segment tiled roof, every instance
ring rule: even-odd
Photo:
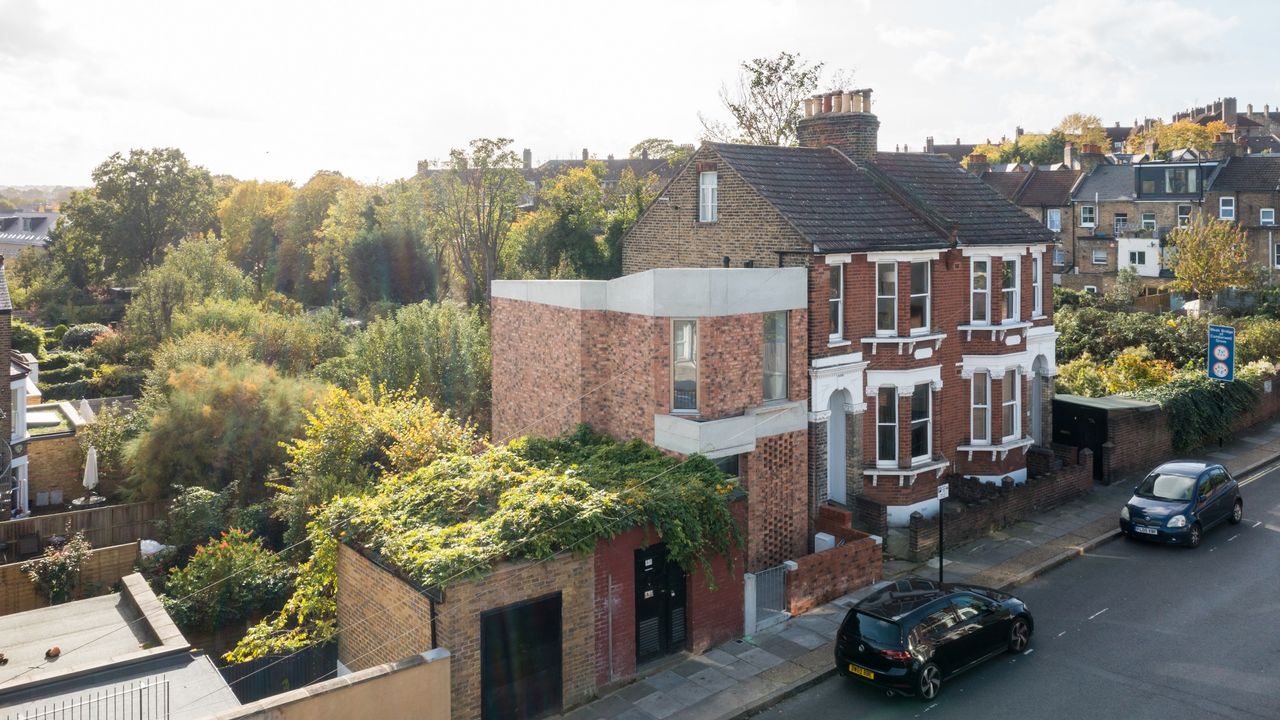
[[[935,144],[932,147],[931,153],[947,155],[957,162],[965,160],[973,151],[978,146],[975,144]]]
[[[1133,128],[1129,127],[1114,126],[1104,128],[1107,136],[1111,142],[1123,142],[1131,135]]]
[[[1079,202],[1128,200],[1135,200],[1135,169],[1133,165],[1098,165],[1083,180],[1072,197]]]
[[[1209,190],[1231,192],[1267,192],[1280,191],[1280,156],[1253,155],[1230,158],[1215,175]]]
[[[1082,171],[1066,168],[1049,171],[1036,170],[1028,180],[1015,201],[1019,206],[1062,206],[1069,203],[1072,189]]]
[[[712,144],[720,157],[777,210],[809,242],[826,252],[852,252],[904,248],[927,249],[946,247],[949,243],[947,235],[897,200],[870,172],[853,164],[834,150],[750,145]]]
[[[1280,138],[1273,134],[1268,135],[1254,136],[1244,136],[1242,140],[1249,153],[1254,154],[1267,153],[1280,154]]]
[[[1015,201],[1018,191],[1027,179],[1030,173],[1024,170],[997,172],[988,170],[981,175],[981,179],[1010,201]]]
[[[992,188],[945,156],[919,153],[877,153],[874,164],[907,189],[915,199],[932,211],[948,219],[956,225],[958,242],[963,245],[1018,244],[1053,242],[1053,235],[1042,225],[1029,217]]]

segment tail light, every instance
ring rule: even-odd
[[[901,662],[905,662],[911,660],[912,656],[908,650],[901,650],[887,649],[881,651],[881,654],[888,659]]]

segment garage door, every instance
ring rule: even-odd
[[[562,709],[562,659],[561,594],[551,596],[509,606],[484,613],[481,617],[481,646],[482,716],[485,720],[523,720],[544,717]]]

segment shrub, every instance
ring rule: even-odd
[[[86,357],[84,353],[71,351],[60,351],[49,354],[40,363],[41,376],[43,377],[48,371],[62,368],[74,364],[84,364]]]
[[[119,482],[128,474],[129,466],[126,455],[126,446],[141,431],[145,418],[141,413],[133,411],[124,411],[118,403],[108,403],[99,410],[95,422],[87,424],[77,433],[82,464],[90,446],[97,449],[100,476],[113,482]]]
[[[44,353],[45,333],[42,328],[29,324],[18,319],[14,319],[11,324],[11,346],[13,350],[34,355],[38,358]]]
[[[1255,317],[1242,322],[1237,334],[1237,363],[1244,364],[1263,359],[1280,360],[1280,320],[1260,317]]]
[[[62,323],[58,323],[49,334],[50,338],[59,343],[60,343],[68,329],[67,325]]]
[[[181,556],[187,556],[198,546],[219,535],[228,528],[226,517],[227,497],[223,494],[199,487],[186,487],[176,486],[177,494],[170,504],[167,515],[160,523],[160,535],[165,543],[174,546]]]
[[[193,365],[213,367],[219,363],[238,365],[252,360],[252,349],[249,341],[237,332],[209,331],[199,330],[165,342],[158,348],[153,357],[153,368],[147,375],[147,392],[164,392],[168,379],[182,368]]]
[[[166,608],[181,629],[209,631],[248,619],[256,614],[275,611],[281,608],[292,587],[293,572],[289,566],[249,533],[238,529],[232,529],[222,533],[221,537],[197,548],[185,567],[171,569],[162,599]]]
[[[20,568],[36,586],[41,595],[48,598],[50,604],[59,604],[69,601],[79,582],[82,565],[91,552],[92,547],[81,532],[77,532],[61,548],[47,547],[41,556],[23,563]]]
[[[1093,307],[1097,305],[1097,296],[1092,293],[1055,286],[1053,290],[1053,305],[1055,310],[1068,308]]]
[[[1154,358],[1167,361],[1180,368],[1204,359],[1206,351],[1208,319],[1183,317],[1169,313],[1155,314],[1140,312],[1115,312],[1093,307],[1061,310],[1055,317],[1055,327],[1060,334],[1057,345],[1058,362],[1063,364],[1088,352],[1099,361],[1112,361],[1128,347],[1147,346]]]
[[[1059,371],[1055,385],[1055,391],[1059,394],[1068,394],[1086,397],[1100,397],[1107,394],[1107,379],[1103,368],[1096,362],[1090,353],[1086,352],[1080,356],[1059,366]]]
[[[106,397],[127,395],[136,397],[141,394],[147,371],[141,368],[129,365],[104,364],[95,371],[91,384],[96,394],[101,397]]]
[[[93,370],[82,363],[78,363],[52,368],[46,368],[42,363],[39,375],[40,383],[44,386],[90,379],[93,375]]]
[[[1198,373],[1183,375],[1166,384],[1131,393],[1132,397],[1157,402],[1165,411],[1172,436],[1174,448],[1179,451],[1191,450],[1209,441],[1226,436],[1230,431],[1231,424],[1241,415],[1254,407],[1258,399],[1257,390],[1246,381],[1239,379],[1229,383],[1212,380]]]
[[[79,400],[93,395],[91,381],[86,380],[75,381],[48,385],[42,388],[43,399],[47,401],[58,400]]]
[[[88,348],[98,336],[111,332],[110,328],[97,323],[90,323],[71,326],[66,332],[61,341],[62,348],[69,350],[82,350]]]
[[[341,319],[332,308],[309,314],[287,314],[270,310],[248,300],[223,300],[203,302],[174,317],[174,335],[183,335],[199,331],[239,334],[250,343],[254,358],[285,373],[300,374],[310,370],[324,360],[344,354],[346,345]]]

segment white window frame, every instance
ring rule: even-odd
[[[1113,235],[1118,237],[1124,230],[1124,228],[1128,223],[1128,217],[1127,213],[1116,213],[1113,218]]]
[[[828,317],[830,323],[830,311],[833,304],[836,312],[834,333],[829,329],[829,342],[833,343],[843,341],[845,293],[845,263],[829,265],[828,278],[829,282],[828,305],[829,312]],[[838,290],[833,298],[830,292],[830,280],[833,276],[838,279]]]
[[[893,337],[898,335],[898,309],[897,305],[898,293],[898,266],[896,262],[876,262],[875,267],[875,275],[874,279],[875,289],[875,335],[882,337]],[[891,327],[885,328],[881,326],[881,303],[887,301],[892,308]],[[892,279],[892,289],[891,294],[881,294],[881,274],[886,268],[890,270],[890,275]]]
[[[762,326],[766,328],[770,318],[781,318],[782,368],[776,368],[771,372],[767,368],[772,345],[768,342],[767,333],[764,337],[762,352],[762,398],[766,402],[787,400],[789,390],[788,376],[789,372],[789,311],[783,310],[764,313],[762,317]],[[771,396],[769,392],[769,381],[770,377],[781,377],[781,395]]]
[[[915,455],[912,448],[912,461],[913,465],[932,459],[932,383],[927,382],[913,386],[912,409],[909,419],[909,437],[914,438],[915,430],[918,423],[923,423],[926,432],[925,451],[923,455]],[[925,415],[923,419],[917,420],[914,416],[916,397],[921,394],[925,396]]]
[[[1108,261],[1107,258],[1107,251],[1104,249],[1095,249],[1092,251],[1091,260],[1093,265],[1106,265]],[[1102,259],[1099,263],[1098,257],[1098,253],[1102,253]]]
[[[1153,212],[1145,212],[1140,215],[1142,227],[1147,230],[1156,230],[1156,214]]]
[[[970,445],[991,445],[991,385],[990,374],[985,371],[975,371],[971,379],[970,396]],[[983,396],[979,399],[978,392],[981,388]],[[982,410],[982,420],[977,416]]]
[[[718,171],[701,171],[699,175],[699,222],[706,223],[714,223],[718,221]]]
[[[1061,267],[1065,266],[1065,250],[1061,248],[1054,248],[1053,265],[1056,267]]]
[[[1235,221],[1236,211],[1235,198],[1231,196],[1224,196],[1219,198],[1219,219]]]
[[[1002,438],[1004,442],[1020,439],[1021,435],[1021,375],[1020,368],[1007,368],[1002,378],[1002,418],[1001,422]],[[1013,377],[1012,385],[1014,390],[1012,400],[1006,396],[1004,382],[1012,373]],[[1006,408],[1012,408],[1012,433],[1007,432],[1011,429],[1006,426],[1004,419]]]
[[[878,387],[876,395],[876,408],[875,412],[876,424],[876,467],[881,468],[896,468],[898,464],[899,429],[898,424],[899,408],[898,389],[896,385]],[[893,428],[893,441],[891,447],[891,458],[882,458],[881,428]],[[892,420],[884,420],[881,416],[882,403],[885,399],[886,393],[889,401],[888,405],[892,410]]]
[[[1129,251],[1129,261],[1131,265],[1137,265],[1141,266],[1146,264],[1146,252],[1141,250]]]
[[[1083,285],[1083,291],[1091,294],[1098,295],[1098,290],[1097,286],[1091,285]]]
[[[1061,208],[1049,208],[1046,212],[1046,225],[1048,229],[1054,232],[1061,232]]]
[[[1275,208],[1260,208],[1259,215],[1259,224],[1263,226],[1271,226],[1275,225]]]
[[[1002,316],[1001,323],[1015,323],[1020,321],[1020,303],[1021,293],[1020,283],[1021,279],[1020,274],[1021,267],[1020,258],[1014,257],[1002,257],[1002,264],[1001,290],[1002,300]],[[1012,287],[1004,287],[1005,269],[1012,264]],[[1012,293],[1012,303],[1008,302],[1010,293]]]
[[[974,325],[986,325],[991,324],[991,259],[987,256],[972,256],[970,264],[970,322]],[[977,288],[977,280],[980,275],[983,279],[985,287],[981,289]],[[980,307],[984,310],[983,317],[979,320],[976,311]],[[984,269],[980,271],[976,268],[980,262],[984,265]],[[975,301],[980,293],[982,297],[981,304]]]
[[[1276,269],[1280,269],[1280,244],[1272,240],[1273,267]]]
[[[11,443],[23,442],[29,438],[26,414],[27,407],[26,378],[11,383],[11,406],[9,410],[11,417]]]
[[[1081,205],[1080,212],[1080,227],[1096,227],[1096,205]]]
[[[1180,204],[1176,206],[1177,218],[1177,227],[1184,227],[1190,224],[1190,217],[1193,210],[1193,206],[1189,204]],[[1186,211],[1185,215],[1183,212],[1184,208]]]
[[[1031,261],[1033,304],[1032,313],[1034,318],[1044,316],[1043,295],[1043,256],[1038,253],[1032,255]]]
[[[909,327],[909,335],[927,334],[931,332],[931,300],[932,264],[930,260],[910,262],[910,268],[913,272],[916,265],[922,265],[924,269],[924,293],[914,293],[910,283],[914,277],[914,272],[909,273],[909,310],[916,298],[923,298],[923,325],[918,328]],[[908,325],[910,325],[911,320],[909,312]]]
[[[671,374],[670,378],[671,398],[671,410],[673,414],[695,414],[699,413],[700,397],[700,351],[698,339],[698,320],[688,318],[673,318],[671,322]],[[694,371],[693,408],[681,408],[676,405],[676,365],[680,362],[692,363]],[[689,346],[688,358],[683,359],[679,349],[680,345],[677,341],[677,327],[688,324],[692,328],[689,336],[684,343]]]

